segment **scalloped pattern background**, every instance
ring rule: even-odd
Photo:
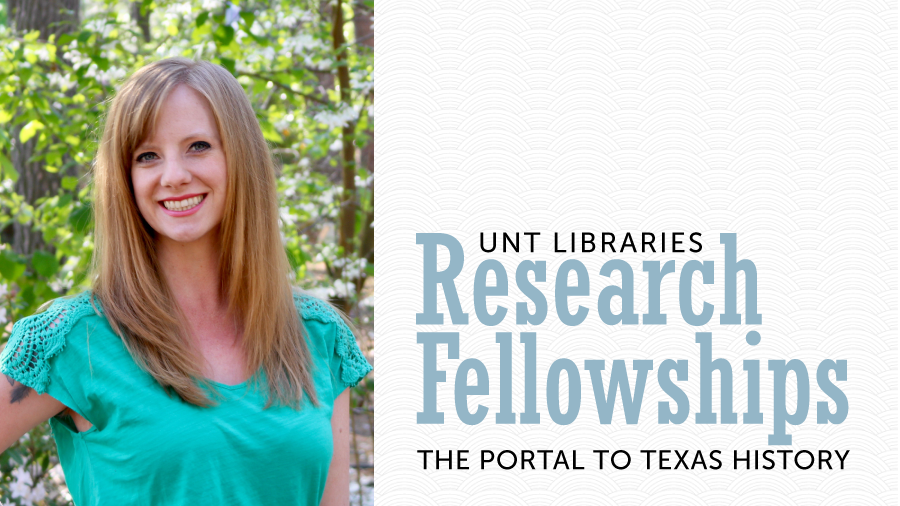
[[[389,505],[572,504],[660,505],[699,504],[881,505],[897,503],[897,2],[865,1],[493,1],[378,0],[376,7],[377,144],[376,237],[378,283],[375,328],[377,346],[375,448],[376,503]],[[765,450],[772,427],[773,382],[767,359],[803,359],[812,379],[809,418],[799,426],[788,426],[795,450],[850,450],[847,470],[731,470],[732,450]],[[693,413],[699,409],[699,350],[693,332],[713,332],[713,356],[729,359],[734,371],[734,404],[739,417],[746,409],[747,382],[741,360],[761,360],[763,425],[696,425]],[[422,311],[422,247],[415,244],[415,232],[449,232],[463,244],[467,259],[457,284],[469,325],[415,326],[415,313]],[[596,314],[596,295],[613,280],[599,276],[600,265],[612,258],[623,258],[635,269],[636,312],[647,311],[647,275],[640,270],[642,260],[675,260],[677,271],[662,284],[662,308],[669,325],[606,326]],[[607,359],[606,384],[612,359],[654,359],[637,425],[626,425],[619,397],[611,425],[600,425],[584,359]],[[553,254],[552,234],[582,232],[703,232],[700,254]],[[495,425],[499,405],[499,351],[494,332],[513,332],[513,412],[523,412],[523,351],[518,332],[538,332],[538,425]],[[756,263],[763,325],[718,325],[724,301],[722,232],[737,232],[739,257]],[[438,365],[448,376],[438,388],[438,407],[446,414],[443,425],[416,425],[416,412],[422,409],[422,346],[416,343],[416,331],[460,331],[460,360],[447,360],[446,346],[439,346]],[[480,449],[533,449],[578,450],[583,471],[477,469]],[[546,407],[546,372],[556,358],[571,358],[581,370],[582,397],[579,418],[567,427],[552,423]],[[476,267],[487,257],[501,260],[511,280],[510,295],[489,299],[511,311],[500,325],[488,328],[477,321],[471,294]],[[591,311],[583,325],[566,328],[556,315],[552,290],[559,265],[568,258],[580,259],[590,271],[591,297],[572,297],[570,311],[581,303]],[[515,301],[528,301],[514,285],[516,265],[523,260],[547,261],[548,320],[536,327],[515,325]],[[840,384],[850,401],[849,417],[841,425],[816,425],[815,402],[828,399],[815,384],[815,366],[827,358],[849,360],[848,381]],[[691,415],[683,425],[657,425],[657,402],[669,400],[657,385],[656,370],[665,358],[690,360],[689,381],[679,383],[691,400]],[[477,357],[489,368],[491,395],[470,397],[468,408],[489,407],[487,419],[473,427],[458,421],[452,386],[459,363]],[[693,280],[694,310],[705,301],[717,307],[711,324],[695,328],[685,324],[678,309],[677,272],[692,259],[715,261],[715,285]],[[723,470],[670,471],[644,468],[640,449],[723,450]],[[481,253],[479,233],[541,231],[534,253]],[[418,449],[470,449],[470,471],[423,469]],[[635,458],[628,470],[598,470],[592,449],[627,449]],[[760,331],[762,342],[753,348],[743,338],[750,329]],[[718,380],[714,382],[713,407],[720,413]],[[743,313],[743,276],[739,277],[738,308]],[[561,402],[566,408],[568,383],[563,374]],[[797,400],[789,378],[788,404]]]

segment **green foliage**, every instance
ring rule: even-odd
[[[355,251],[339,249],[336,228],[342,200],[340,149],[344,125],[351,125],[350,140],[358,149],[370,142],[373,119],[371,113],[373,58],[371,48],[354,42],[353,9],[345,5],[345,35],[351,81],[350,100],[342,103],[336,84],[336,55],[332,47],[331,18],[319,10],[320,2],[299,3],[287,0],[228,2],[217,0],[143,0],[140,8],[151,16],[151,41],[144,41],[127,0],[89,0],[82,2],[82,18],[76,31],[42,41],[38,32],[20,33],[5,25],[6,2],[0,1],[0,222],[4,240],[0,247],[0,346],[7,340],[13,321],[35,312],[42,303],[59,296],[79,292],[89,286],[89,269],[93,246],[93,213],[89,191],[91,166],[109,100],[126,77],[142,65],[165,57],[178,56],[208,60],[226,67],[244,87],[267,139],[280,164],[278,184],[284,242],[298,284],[321,295],[342,297],[365,333],[372,327],[362,288],[374,272],[365,252],[358,252],[373,209],[372,175],[367,168],[356,166],[357,228],[351,242]],[[11,498],[11,460],[52,487],[46,473],[57,461],[47,425],[41,425],[0,456],[0,499],[26,505],[21,498]],[[24,174],[14,165],[15,143],[34,142],[34,151],[28,162],[37,162],[44,172],[62,175],[59,192],[30,202],[16,190]],[[16,222],[41,233],[46,246],[29,254],[15,253],[11,231]],[[371,399],[372,379],[360,385],[355,399]],[[65,497],[47,497],[39,504],[66,504]]]

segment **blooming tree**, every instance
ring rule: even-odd
[[[75,24],[63,31],[24,31],[15,26],[10,8],[21,2],[0,0],[0,171],[0,346],[7,340],[13,321],[34,313],[42,302],[87,288],[89,265],[93,248],[90,170],[108,101],[129,74],[147,62],[173,56],[207,59],[228,69],[244,87],[279,165],[279,191],[283,241],[297,284],[320,296],[329,297],[358,321],[363,350],[371,351],[371,279],[374,273],[372,140],[374,84],[373,77],[372,1],[361,0],[288,1],[156,0],[82,0],[79,13],[69,13]],[[67,495],[47,423],[40,425],[0,456],[0,500],[15,504],[67,504],[71,498]],[[354,390],[354,407],[364,415],[371,404],[372,382],[369,378]],[[22,178],[57,181],[50,193],[23,191]],[[40,240],[23,241],[30,233]]]

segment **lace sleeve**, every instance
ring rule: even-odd
[[[333,324],[336,328],[330,365],[333,378],[333,393],[335,397],[346,389],[355,385],[367,375],[372,369],[359,347],[355,337],[350,329],[341,317],[328,303],[311,296],[299,294],[295,294],[294,301],[303,319],[314,320],[324,323]]]
[[[46,311],[21,319],[15,323],[10,337],[0,356],[0,372],[20,383],[30,387],[40,394],[47,393],[50,377],[50,359],[58,355],[66,346],[66,337],[79,317],[95,312],[87,291],[73,298],[56,299]]]

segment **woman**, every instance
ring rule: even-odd
[[[140,69],[123,86],[110,107],[94,170],[95,247],[93,289],[73,298],[57,299],[46,311],[18,321],[0,358],[0,369],[7,377],[0,387],[0,449],[4,449],[37,424],[49,418],[69,489],[78,506],[93,504],[348,504],[349,484],[348,389],[371,370],[344,321],[326,302],[294,292],[289,282],[289,265],[280,239],[274,165],[244,90],[226,70],[213,64],[178,58],[159,61]]]

